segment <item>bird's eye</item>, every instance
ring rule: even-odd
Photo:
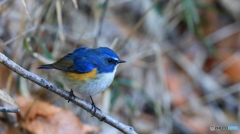
[[[110,63],[114,61],[112,59],[108,59],[109,64]]]

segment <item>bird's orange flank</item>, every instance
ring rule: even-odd
[[[91,71],[87,73],[67,73],[67,77],[73,80],[78,81],[85,81],[91,78],[96,78],[97,76],[97,69],[96,68]]]

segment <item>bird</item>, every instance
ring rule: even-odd
[[[41,65],[38,69],[55,69],[61,71],[63,75],[64,81],[70,88],[71,86],[71,91],[69,92],[70,96],[75,96],[72,89],[85,96],[89,96],[91,100],[92,108],[94,110],[93,115],[95,114],[97,109],[101,111],[99,108],[97,108],[92,98],[92,96],[97,94],[105,90],[112,82],[114,78],[117,68],[120,63],[125,63],[126,61],[120,59],[118,55],[111,49],[107,47],[91,48],[85,46],[81,46],[73,51],[73,52],[66,55],[61,58],[54,63],[50,64]]]

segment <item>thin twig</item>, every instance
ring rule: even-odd
[[[29,33],[30,32],[34,31],[36,29],[35,25],[34,27],[32,27],[21,33],[22,34],[17,35],[14,37],[10,39],[3,43],[3,46],[7,45],[11,43],[21,37]]]
[[[73,4],[76,9],[78,9],[78,5],[76,0],[72,0]]]
[[[63,44],[65,41],[65,37],[63,33],[63,28],[62,13],[62,9],[61,5],[60,0],[57,0],[56,3],[56,7],[57,17],[59,29],[59,36]]]
[[[8,0],[2,0],[4,1],[0,1],[0,6],[6,3]]]
[[[23,0],[22,1],[22,3],[25,9],[27,14],[28,14],[29,18],[32,19],[30,15],[29,10],[28,10],[26,2]]]
[[[219,90],[212,93],[213,94],[208,94],[202,97],[202,101],[203,100],[207,103],[212,102],[210,101],[214,101],[218,99],[223,98],[230,95],[240,91],[240,84],[238,83],[233,85],[232,85],[226,88],[220,89]]]
[[[155,0],[152,4],[144,13],[141,18],[136,24],[133,28],[132,31],[131,30],[127,37],[123,42],[119,49],[119,50],[123,49],[128,42],[129,40],[140,27],[143,23],[146,17],[150,10],[152,10],[152,9],[159,1],[160,0]]]
[[[211,41],[212,44],[215,44],[220,41],[239,32],[240,32],[240,23],[238,20],[237,22],[230,24],[224,27],[217,30],[211,34],[206,38],[207,40]]]
[[[92,109],[92,105],[76,97],[69,97],[69,92],[66,91],[49,82],[35,74],[32,73],[24,69],[15,63],[4,55],[5,54],[0,53],[0,63],[4,64],[6,66],[10,69],[18,74],[23,77],[30,80],[35,83],[53,92],[70,101],[84,109],[90,113],[93,114],[94,112]],[[129,126],[126,125],[103,113],[100,111],[98,109],[94,115],[94,116],[100,120],[103,121],[119,130],[124,133],[129,134],[138,134],[134,131],[133,127]]]
[[[101,15],[99,19],[99,22],[96,23],[99,23],[97,29],[98,27],[96,35],[94,39],[94,47],[96,48],[98,45],[98,38],[100,37],[102,28],[103,22],[107,9],[109,0],[105,0],[103,4],[104,5],[102,10]]]
[[[20,112],[20,109],[13,108],[1,107],[0,108],[0,112],[9,113],[7,112],[16,113]]]

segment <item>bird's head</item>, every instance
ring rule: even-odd
[[[110,48],[104,47],[100,47],[96,49],[92,49],[92,50],[95,54],[96,55],[97,55],[93,61],[93,62],[97,68],[99,73],[111,73],[115,71],[117,66],[118,66],[119,63],[123,63],[127,61],[125,61],[120,59],[116,53],[112,50]]]

